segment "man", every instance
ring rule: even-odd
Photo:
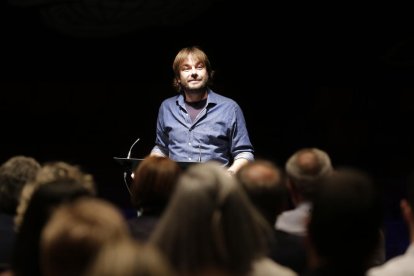
[[[13,219],[16,213],[16,210],[20,200],[20,195],[23,188],[27,183],[34,180],[41,167],[40,163],[32,157],[17,155],[10,158],[0,166],[0,274],[4,271],[10,270],[10,264],[15,238],[15,227]]]
[[[278,215],[287,208],[288,199],[288,195],[283,171],[275,164],[268,160],[260,159],[256,160],[242,167],[238,172],[236,176],[252,203],[268,222],[272,227]],[[288,267],[300,274],[306,270],[307,266],[307,254],[305,246],[305,237],[292,234],[284,231],[273,229],[273,234],[272,238],[269,242],[269,257],[281,265]]]
[[[373,179],[366,173],[356,169],[347,168],[343,169],[337,169],[319,182],[313,194],[311,214],[307,225],[310,260],[310,270],[304,276],[365,276],[366,270],[372,265],[373,257],[377,252],[381,236],[379,230],[382,224],[382,216],[381,199]],[[397,273],[389,275],[402,275]]]
[[[243,113],[239,105],[233,100],[218,94],[210,89],[213,73],[208,57],[199,47],[188,47],[182,49],[175,58],[173,65],[173,70],[175,75],[173,83],[179,95],[164,100],[159,109],[156,131],[156,143],[150,155],[166,156],[178,162],[205,162],[211,160],[217,161],[228,167],[230,173],[236,173],[240,167],[249,162],[254,160],[253,147],[250,141]]]
[[[276,229],[300,236],[306,236],[306,224],[311,206],[312,197],[315,186],[320,180],[333,172],[333,169],[329,155],[324,151],[317,148],[302,148],[294,153],[287,161],[285,167],[288,179],[287,183],[291,197],[292,202],[296,208],[284,212],[278,217],[275,225]]]

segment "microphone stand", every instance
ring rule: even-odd
[[[132,145],[129,150],[127,157],[128,158],[130,158],[132,149],[136,143],[141,139],[139,137]]]
[[[124,182],[127,189],[130,195],[132,195],[131,191],[129,187],[127,177],[128,177],[128,173],[126,170],[124,173]],[[132,145],[129,150],[127,157],[129,159],[131,155],[132,150],[135,145],[140,139],[139,137]]]
[[[125,170],[124,175],[124,182],[127,189],[130,195],[132,195],[131,191],[129,187],[127,179],[128,174]]]

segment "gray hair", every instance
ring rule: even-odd
[[[313,188],[314,184],[324,177],[332,173],[333,167],[329,155],[324,151],[320,149],[316,148],[304,148],[297,151],[290,157],[286,163],[285,168],[288,177],[291,182],[295,185],[297,189],[305,198],[309,199],[312,195],[314,187]]]

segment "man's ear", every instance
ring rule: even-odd
[[[402,214],[403,217],[405,221],[409,223],[409,222],[414,220],[413,213],[413,211],[410,205],[406,199],[402,199],[400,202],[400,206]]]

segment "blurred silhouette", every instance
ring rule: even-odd
[[[308,228],[308,233],[310,261],[310,269],[306,275],[319,276],[331,275],[340,276],[364,276],[366,271],[372,264],[372,259],[380,239],[380,230],[383,216],[381,199],[371,177],[362,171],[349,169],[339,169],[319,182],[315,190]]]
[[[16,228],[18,229],[21,224],[28,204],[33,193],[40,187],[46,183],[61,179],[70,179],[80,183],[93,194],[97,194],[94,178],[91,174],[84,172],[79,166],[71,164],[62,161],[46,162],[38,172],[35,179],[27,183],[24,187],[22,191],[20,200],[17,209],[17,213],[15,219]]]
[[[229,175],[223,167],[217,162],[210,161],[208,162],[194,165],[188,168],[179,179],[177,186],[168,206],[150,239],[151,244],[155,244],[167,258],[179,275],[297,275],[294,271],[278,264],[266,257],[267,251],[267,239],[271,237],[270,227],[262,216],[251,203],[235,178]]]
[[[131,186],[131,203],[137,211],[137,216],[130,218],[128,222],[132,235],[137,239],[141,241],[146,241],[152,232],[168,203],[170,196],[174,190],[178,178],[182,170],[177,163],[169,158],[156,156],[148,156],[142,160],[134,172],[133,182]]]
[[[268,222],[274,232],[274,236],[269,242],[270,250],[269,257],[280,264],[288,267],[300,274],[305,270],[307,264],[307,260],[304,237],[291,234],[281,230],[277,230],[273,228],[277,216],[288,207],[288,192],[286,186],[284,173],[277,165],[267,160],[259,159],[242,167],[236,175],[241,185],[247,193],[251,201]]]
[[[57,178],[57,179],[44,183],[35,189],[29,201],[20,226],[17,233],[16,244],[13,255],[12,264],[12,271],[14,276],[38,276],[42,275],[39,262],[40,256],[40,251],[39,246],[41,233],[45,225],[48,221],[52,213],[60,204],[71,201],[81,197],[91,197],[95,194],[82,183],[70,178]]]
[[[132,242],[126,222],[120,209],[111,203],[101,199],[89,197],[79,199],[59,206],[53,213],[42,231],[40,243],[40,252],[41,270],[44,276],[65,276],[84,275],[94,261],[96,257],[103,248],[107,246],[112,246],[118,242],[125,241]]]
[[[167,261],[157,249],[151,246],[147,245],[144,246],[133,240],[122,240],[103,247],[99,252],[84,275],[91,276],[173,276],[174,274],[172,269],[169,265]]]
[[[371,268],[367,273],[367,276],[390,276],[388,275],[403,276],[414,275],[414,267],[413,263],[414,259],[414,174],[413,173],[407,178],[406,187],[406,192],[400,202],[400,206],[402,215],[408,229],[410,243],[404,254],[396,256],[390,259],[383,264],[379,266]]]
[[[276,229],[301,236],[306,236],[306,225],[311,205],[314,189],[318,182],[323,178],[332,173],[333,169],[329,155],[324,151],[317,148],[304,148],[295,152],[287,161],[285,165],[285,169],[287,176],[287,183],[294,209],[285,211],[279,215],[275,225]]]
[[[41,166],[38,161],[31,157],[23,156],[14,156],[9,159],[0,166],[0,272],[10,269],[10,264],[15,238],[15,231],[14,218],[18,204],[20,199],[20,195],[24,185],[28,182],[33,180]]]

